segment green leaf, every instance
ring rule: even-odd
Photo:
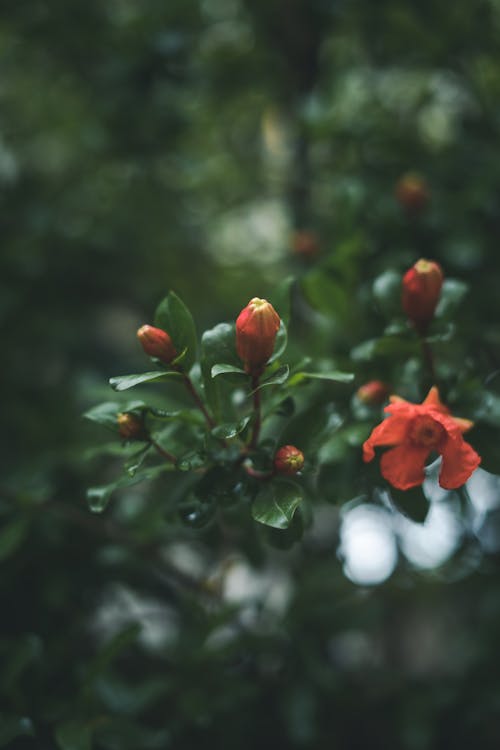
[[[0,713],[0,748],[7,747],[11,747],[12,742],[18,737],[23,736],[34,736],[34,730],[32,722],[28,717],[9,716]]]
[[[172,468],[172,464],[161,464],[159,465],[145,468],[141,470],[136,470],[133,476],[124,476],[114,482],[104,486],[99,486],[88,488],[86,495],[90,510],[95,513],[100,513],[105,510],[113,493],[117,490],[126,487],[132,486],[143,481],[150,481],[157,478],[162,473]]]
[[[293,285],[295,281],[294,276],[289,276],[279,283],[278,285],[269,296],[269,300],[286,326],[289,322],[291,311],[291,296]]]
[[[280,327],[277,333],[273,354],[269,360],[269,364],[273,362],[280,358],[284,352],[287,346],[288,340],[287,329],[285,324],[282,319],[280,322]]]
[[[450,317],[454,315],[462,303],[468,291],[468,286],[465,282],[455,279],[446,279],[443,284],[439,302],[436,311],[436,317]]]
[[[244,369],[228,364],[222,364],[214,364],[211,369],[211,377],[214,378],[222,374],[236,374],[241,375],[248,376]]]
[[[256,497],[252,506],[252,517],[257,521],[265,525],[280,529],[286,529],[291,523],[296,510],[303,498],[303,493],[301,487],[294,483],[287,481],[275,481],[267,484],[260,490]]]
[[[173,377],[180,378],[180,374],[174,371],[154,371],[144,373],[112,377],[108,382],[115,391],[123,391],[143,383],[150,382],[161,382],[169,379]]]
[[[419,343],[416,339],[393,337],[387,336],[366,341],[355,347],[351,352],[351,356],[354,361],[369,361],[377,357],[409,357],[419,354]]]
[[[260,382],[258,387],[253,392],[267,386],[278,385],[283,384],[289,378],[290,369],[288,365],[284,365],[279,368],[271,375],[266,379]]]
[[[372,289],[374,298],[383,314],[388,318],[395,316],[401,313],[401,298],[402,278],[401,274],[394,270],[390,269],[385,271],[374,280]]]
[[[176,421],[183,422],[187,424],[205,424],[205,419],[198,409],[185,409],[172,411],[154,408],[149,408],[148,410],[152,417],[159,420]]]
[[[117,415],[121,410],[120,405],[115,402],[106,402],[92,408],[83,414],[84,418],[105,426],[117,429]]]
[[[429,510],[429,503],[423,491],[422,486],[415,487],[405,491],[396,489],[392,486],[388,486],[388,490],[395,506],[400,512],[411,520],[417,523],[424,523]]]
[[[215,437],[223,439],[230,439],[235,437],[243,431],[250,421],[250,417],[248,416],[236,423],[227,423],[221,424],[213,428],[211,432]]]
[[[315,379],[331,381],[341,383],[349,383],[353,381],[355,377],[353,373],[348,373],[340,371],[331,371],[329,372],[319,372],[315,373],[307,372],[298,372],[293,374],[289,381],[288,386],[292,387],[307,379]]]
[[[62,724],[58,725],[55,732],[56,740],[61,750],[92,750],[92,731],[88,726],[80,722],[74,721],[69,721]]]
[[[172,290],[160,303],[156,309],[155,318],[155,325],[161,328],[169,334],[174,344],[176,351],[181,353],[178,358],[184,370],[189,371],[196,360],[197,348],[197,339],[195,323],[190,312],[183,302]]]
[[[27,521],[23,518],[19,518],[14,520],[0,531],[0,562],[11,556],[25,539],[28,529]]]
[[[240,369],[242,364],[236,352],[235,345],[235,324],[222,323],[209,330],[205,331],[202,337],[201,348],[202,353],[201,360],[201,367],[204,383],[206,396],[213,412],[218,420],[229,421],[234,417],[234,411],[228,393],[227,383],[224,382],[224,378],[212,379],[212,368],[222,362]]]

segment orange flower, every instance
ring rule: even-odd
[[[424,335],[433,318],[435,310],[439,300],[443,283],[443,272],[438,262],[420,259],[403,275],[402,286],[402,308],[420,335]]]
[[[374,447],[391,447],[382,455],[380,464],[382,476],[397,489],[406,490],[422,484],[425,478],[424,465],[430,453],[435,452],[442,456],[442,464],[439,477],[439,484],[445,489],[452,490],[464,484],[481,462],[481,458],[471,446],[463,439],[462,434],[474,426],[471,421],[451,416],[449,409],[440,401],[438,388],[434,385],[422,404],[413,404],[397,396],[390,396],[390,404],[384,409],[390,416],[376,427],[363,445],[363,457],[365,462],[371,461],[375,455]]]
[[[137,332],[137,336],[142,346],[145,353],[152,357],[156,357],[166,364],[170,364],[176,357],[177,353],[169,334],[161,329],[148,325],[143,325]]]

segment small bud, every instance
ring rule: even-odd
[[[169,335],[161,329],[148,325],[143,325],[137,332],[137,336],[146,354],[159,359],[166,364],[170,364],[174,360],[177,355],[174,345]]]
[[[145,441],[149,439],[149,435],[144,423],[143,418],[131,413],[119,413],[117,416],[118,429],[120,436],[125,440],[136,440]]]
[[[421,259],[405,273],[402,283],[402,308],[420,335],[424,335],[433,317],[440,295],[443,282],[443,271],[437,262]]]
[[[238,355],[244,364],[246,372],[255,377],[261,375],[264,370],[266,364],[273,353],[276,336],[280,326],[280,319],[273,307],[268,301],[254,297],[241,312],[236,321],[236,348]]]
[[[374,380],[366,383],[358,389],[356,395],[358,399],[368,406],[375,406],[380,405],[386,401],[390,392],[389,386],[380,380]]]
[[[402,177],[398,182],[395,189],[396,198],[402,207],[410,214],[416,214],[423,210],[429,201],[430,195],[429,189],[425,180],[417,174],[413,173],[408,173]]]
[[[287,475],[293,475],[299,472],[302,468],[304,464],[304,455],[299,449],[292,445],[284,445],[276,452],[274,460],[274,467],[276,472]]]
[[[314,232],[307,230],[298,230],[291,236],[291,249],[295,255],[306,260],[311,260],[317,256],[320,250],[318,237]]]

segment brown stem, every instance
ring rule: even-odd
[[[159,443],[152,439],[151,444],[157,451],[161,455],[167,460],[172,463],[177,464],[177,458],[172,454],[162,447]]]
[[[259,375],[252,375],[251,386],[253,393],[253,405],[254,415],[253,432],[249,444],[249,448],[252,449],[256,448],[260,432],[261,424],[261,400],[259,386]]]
[[[208,425],[210,429],[214,428],[216,424],[214,420],[208,412],[200,397],[195,388],[189,376],[185,373],[181,372],[184,384],[186,388],[192,397],[198,407],[203,414]]]
[[[273,470],[267,472],[263,472],[259,471],[248,465],[244,465],[243,467],[246,473],[251,477],[259,480],[263,480],[270,479],[276,472]]]
[[[423,359],[433,385],[436,384],[436,374],[435,369],[434,358],[432,350],[430,344],[422,336],[421,341],[422,355]]]

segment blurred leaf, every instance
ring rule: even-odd
[[[268,362],[271,363],[279,359],[286,349],[288,341],[288,337],[287,330],[286,326],[283,320],[281,320],[279,329],[276,337],[274,350],[272,355]]]
[[[58,745],[61,750],[92,750],[92,731],[86,724],[76,721],[69,721],[59,725],[56,729],[55,734]]]
[[[0,530],[0,561],[4,560],[14,553],[23,541],[26,536],[28,529],[28,524],[26,519],[21,517],[13,520],[12,522]]]
[[[119,391],[126,390],[140,384],[148,382],[161,382],[173,378],[181,378],[180,374],[174,371],[154,371],[144,373],[129,375],[117,376],[110,379],[109,383],[114,390]]]
[[[377,357],[395,357],[404,358],[419,355],[419,341],[410,338],[388,337],[383,337],[369,340],[362,343],[355,347],[351,352],[351,356],[354,361],[369,361]]]
[[[372,289],[374,297],[382,313],[388,318],[401,314],[401,290],[402,278],[401,274],[394,270],[390,269],[385,271],[374,280]]]
[[[403,514],[411,520],[417,523],[424,523],[430,508],[429,502],[424,494],[422,486],[415,487],[405,491],[397,489],[389,485],[387,489],[396,508]]]
[[[137,641],[138,636],[141,631],[141,625],[134,622],[134,624],[128,625],[115,635],[104,645],[88,666],[84,683],[84,690],[88,690],[95,679],[107,670],[111,662],[126,649]]]
[[[195,323],[191,314],[186,306],[182,301],[174,292],[170,291],[157,307],[155,315],[155,325],[161,328],[169,334],[177,351],[183,353],[182,364],[184,370],[189,371],[196,360],[197,354],[197,339]]]
[[[121,411],[119,403],[114,402],[106,402],[92,408],[83,414],[83,417],[89,420],[111,428],[117,429],[117,414]]]
[[[298,372],[293,374],[289,381],[288,386],[292,387],[307,379],[316,379],[344,383],[351,383],[355,377],[353,373],[349,373],[338,371],[332,371],[330,372],[319,372],[315,373],[307,372]]]
[[[215,437],[225,439],[230,439],[237,436],[243,431],[250,421],[250,417],[246,415],[243,419],[236,423],[227,423],[221,424],[213,428],[211,432]]]
[[[280,480],[267,483],[259,492],[256,497],[252,506],[252,517],[257,521],[265,525],[280,529],[286,529],[290,524],[297,509],[303,498],[303,492],[300,486],[292,482]]]
[[[123,488],[132,486],[143,481],[150,481],[160,476],[163,472],[171,469],[173,465],[164,463],[157,466],[140,469],[136,469],[133,476],[125,476],[107,485],[88,488],[86,494],[89,507],[92,512],[96,513],[100,513],[105,510],[112,495],[117,490]]]
[[[439,302],[436,311],[436,317],[449,317],[453,316],[461,305],[469,289],[468,284],[462,281],[455,279],[445,279],[442,288]]]
[[[18,737],[23,736],[27,736],[34,737],[34,728],[31,719],[24,717],[10,716],[0,713],[0,747],[10,747],[12,742]]]
[[[291,313],[291,299],[292,291],[295,280],[293,276],[289,276],[279,283],[273,290],[269,296],[269,300],[279,315],[285,327],[288,325]]]

